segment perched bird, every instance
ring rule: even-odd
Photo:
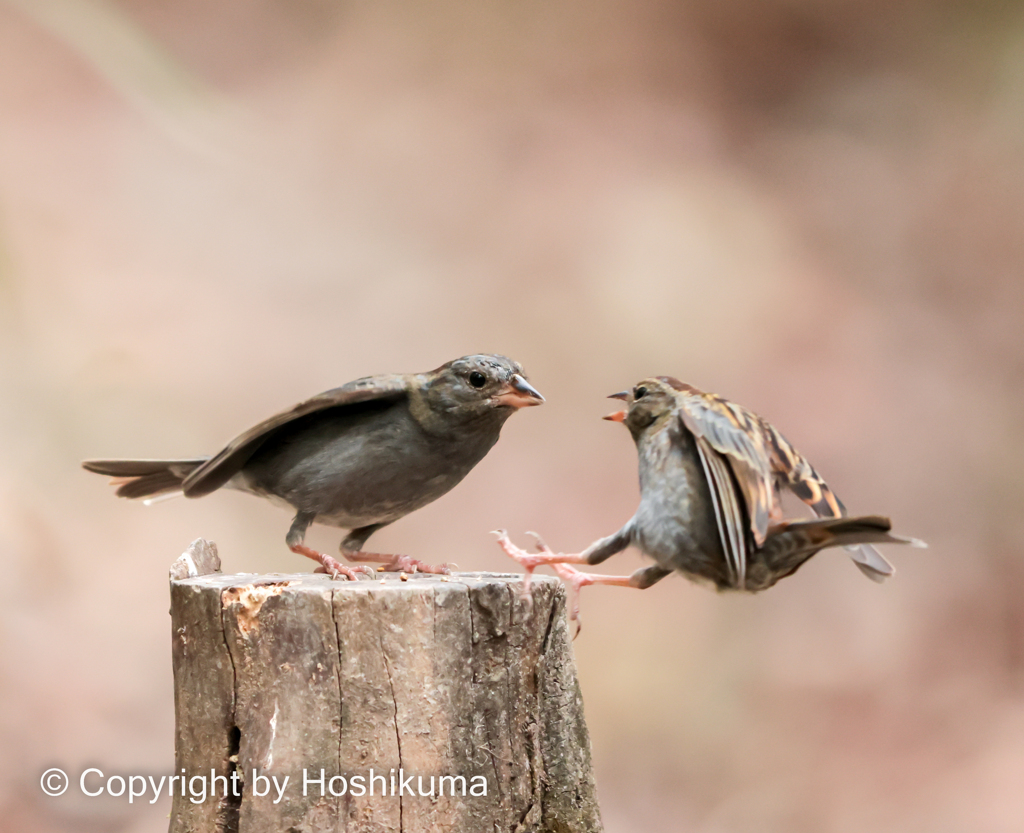
[[[246,491],[292,508],[296,513],[285,540],[292,551],[319,561],[324,571],[354,579],[354,571],[330,556],[303,545],[306,529],[314,522],[351,530],[341,544],[341,554],[349,560],[384,562],[389,570],[404,569],[447,572],[407,557],[360,552],[370,534],[442,496],[462,480],[496,443],[503,423],[518,408],[541,404],[545,398],[527,382],[519,363],[499,355],[472,355],[459,358],[427,373],[365,377],[316,396],[262,422],[235,438],[215,456],[176,460],[92,460],[82,463],[86,470],[115,477],[119,497],[151,499],[180,493],[195,499],[223,487]]]
[[[844,506],[814,469],[774,427],[758,415],[717,395],[705,393],[670,376],[643,380],[632,389],[610,396],[628,402],[628,408],[604,418],[626,424],[638,448],[641,499],[636,513],[617,533],[599,540],[579,554],[552,553],[538,538],[538,554],[527,553],[512,544],[503,530],[498,532],[500,545],[530,573],[539,565],[551,564],[574,590],[572,618],[578,618],[577,593],[582,586],[598,583],[647,588],[674,571],[722,590],[761,591],[793,573],[821,548],[844,546],[859,570],[879,583],[895,571],[871,543],[895,543],[926,546],[920,541],[891,534],[889,519],[875,516],[848,518]],[[573,563],[596,565],[633,544],[656,562],[628,576],[594,576],[566,566]],[[783,521],[779,489],[787,488],[809,505],[820,520]]]

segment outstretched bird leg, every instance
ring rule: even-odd
[[[604,538],[580,554],[554,553],[544,542],[537,533],[531,532],[526,533],[535,538],[536,554],[528,553],[512,544],[505,531],[499,531],[499,544],[508,555],[524,566],[526,573],[524,580],[524,595],[529,597],[529,584],[534,568],[545,564],[551,566],[566,584],[569,590],[569,619],[576,623],[574,638],[580,634],[581,624],[579,595],[582,587],[598,584],[646,589],[673,572],[656,564],[639,569],[629,576],[617,576],[586,573],[570,565],[577,563],[584,564],[600,563],[612,553],[607,551],[613,543]]]
[[[340,553],[348,560],[358,562],[383,562],[377,572],[391,572],[406,571],[414,573],[419,572],[449,575],[453,565],[445,564],[434,566],[422,561],[403,555],[364,552],[360,549],[371,534],[387,524],[382,523],[365,526],[351,531],[340,546]]]
[[[502,529],[492,531],[498,538],[498,543],[506,554],[518,562],[524,569],[524,573],[522,597],[526,599],[530,598],[530,587],[533,573],[537,566],[576,563],[587,564],[585,553],[571,554],[551,552],[535,533],[528,533],[537,539],[539,553],[529,553],[513,544],[509,539],[507,531]]]
[[[531,573],[539,566],[548,565],[574,563],[594,565],[601,563],[611,556],[627,548],[631,542],[631,521],[615,533],[594,542],[579,554],[554,553],[541,542],[537,533],[529,532],[539,542],[537,554],[528,553],[512,544],[506,530],[496,530],[491,533],[498,536],[498,542],[505,552],[525,568],[523,595],[529,595]]]

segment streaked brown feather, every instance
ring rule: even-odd
[[[736,481],[745,501],[751,533],[757,546],[761,546],[766,538],[774,501],[774,484],[768,456],[760,426],[760,420],[755,414],[716,395],[703,393],[694,388],[679,394],[680,416],[687,429],[697,437],[704,437],[716,451],[726,456],[736,477]]]

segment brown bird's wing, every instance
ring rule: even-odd
[[[705,438],[715,450],[726,456],[730,463],[740,490],[745,499],[754,540],[759,547],[764,544],[772,511],[776,506],[776,486],[785,485],[820,517],[839,517],[847,514],[843,504],[805,458],[768,422],[753,412],[718,396],[691,389],[678,393],[683,422],[695,436]],[[870,544],[846,547],[847,552],[861,571],[874,581],[882,581],[895,572],[891,564]]]
[[[221,487],[237,474],[264,442],[283,427],[301,418],[326,409],[350,406],[374,400],[396,400],[408,395],[407,378],[400,375],[388,375],[362,378],[317,395],[265,420],[236,437],[221,451],[189,474],[182,484],[186,497],[197,497],[207,494]]]
[[[735,482],[745,502],[751,532],[757,547],[762,546],[766,538],[774,499],[774,480],[759,417],[746,409],[716,395],[693,391],[679,392],[680,416],[684,425],[698,440],[702,439],[727,460],[735,477]]]
[[[747,522],[740,503],[742,499],[726,458],[715,450],[704,437],[696,437],[695,442],[710,490],[717,525],[732,585],[740,590],[746,587],[747,552]]]
[[[811,465],[770,423],[758,417],[769,453],[772,471],[778,484],[784,485],[809,506],[818,517],[840,517],[848,514],[845,506]],[[894,574],[895,570],[874,546],[867,544],[845,547],[846,551],[861,571],[872,580],[879,582]]]
[[[784,485],[809,506],[820,517],[839,517],[846,514],[845,507],[823,479],[803,456],[767,421],[758,418],[769,453],[771,468],[779,484]]]

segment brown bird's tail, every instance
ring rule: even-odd
[[[153,498],[157,496],[171,496],[182,491],[182,483],[189,473],[209,458],[196,458],[183,460],[91,460],[81,463],[86,470],[113,477],[111,484],[117,486],[116,494],[121,497],[134,499],[141,498]]]
[[[823,518],[808,521],[786,522],[773,526],[760,553],[773,571],[777,571],[780,577],[790,574],[817,552],[828,547],[843,546],[851,553],[867,553],[862,560],[854,557],[855,564],[871,579],[881,581],[894,573],[894,568],[870,545],[878,543],[907,544],[917,547],[927,547],[925,543],[917,539],[892,534],[890,519],[878,516]]]

